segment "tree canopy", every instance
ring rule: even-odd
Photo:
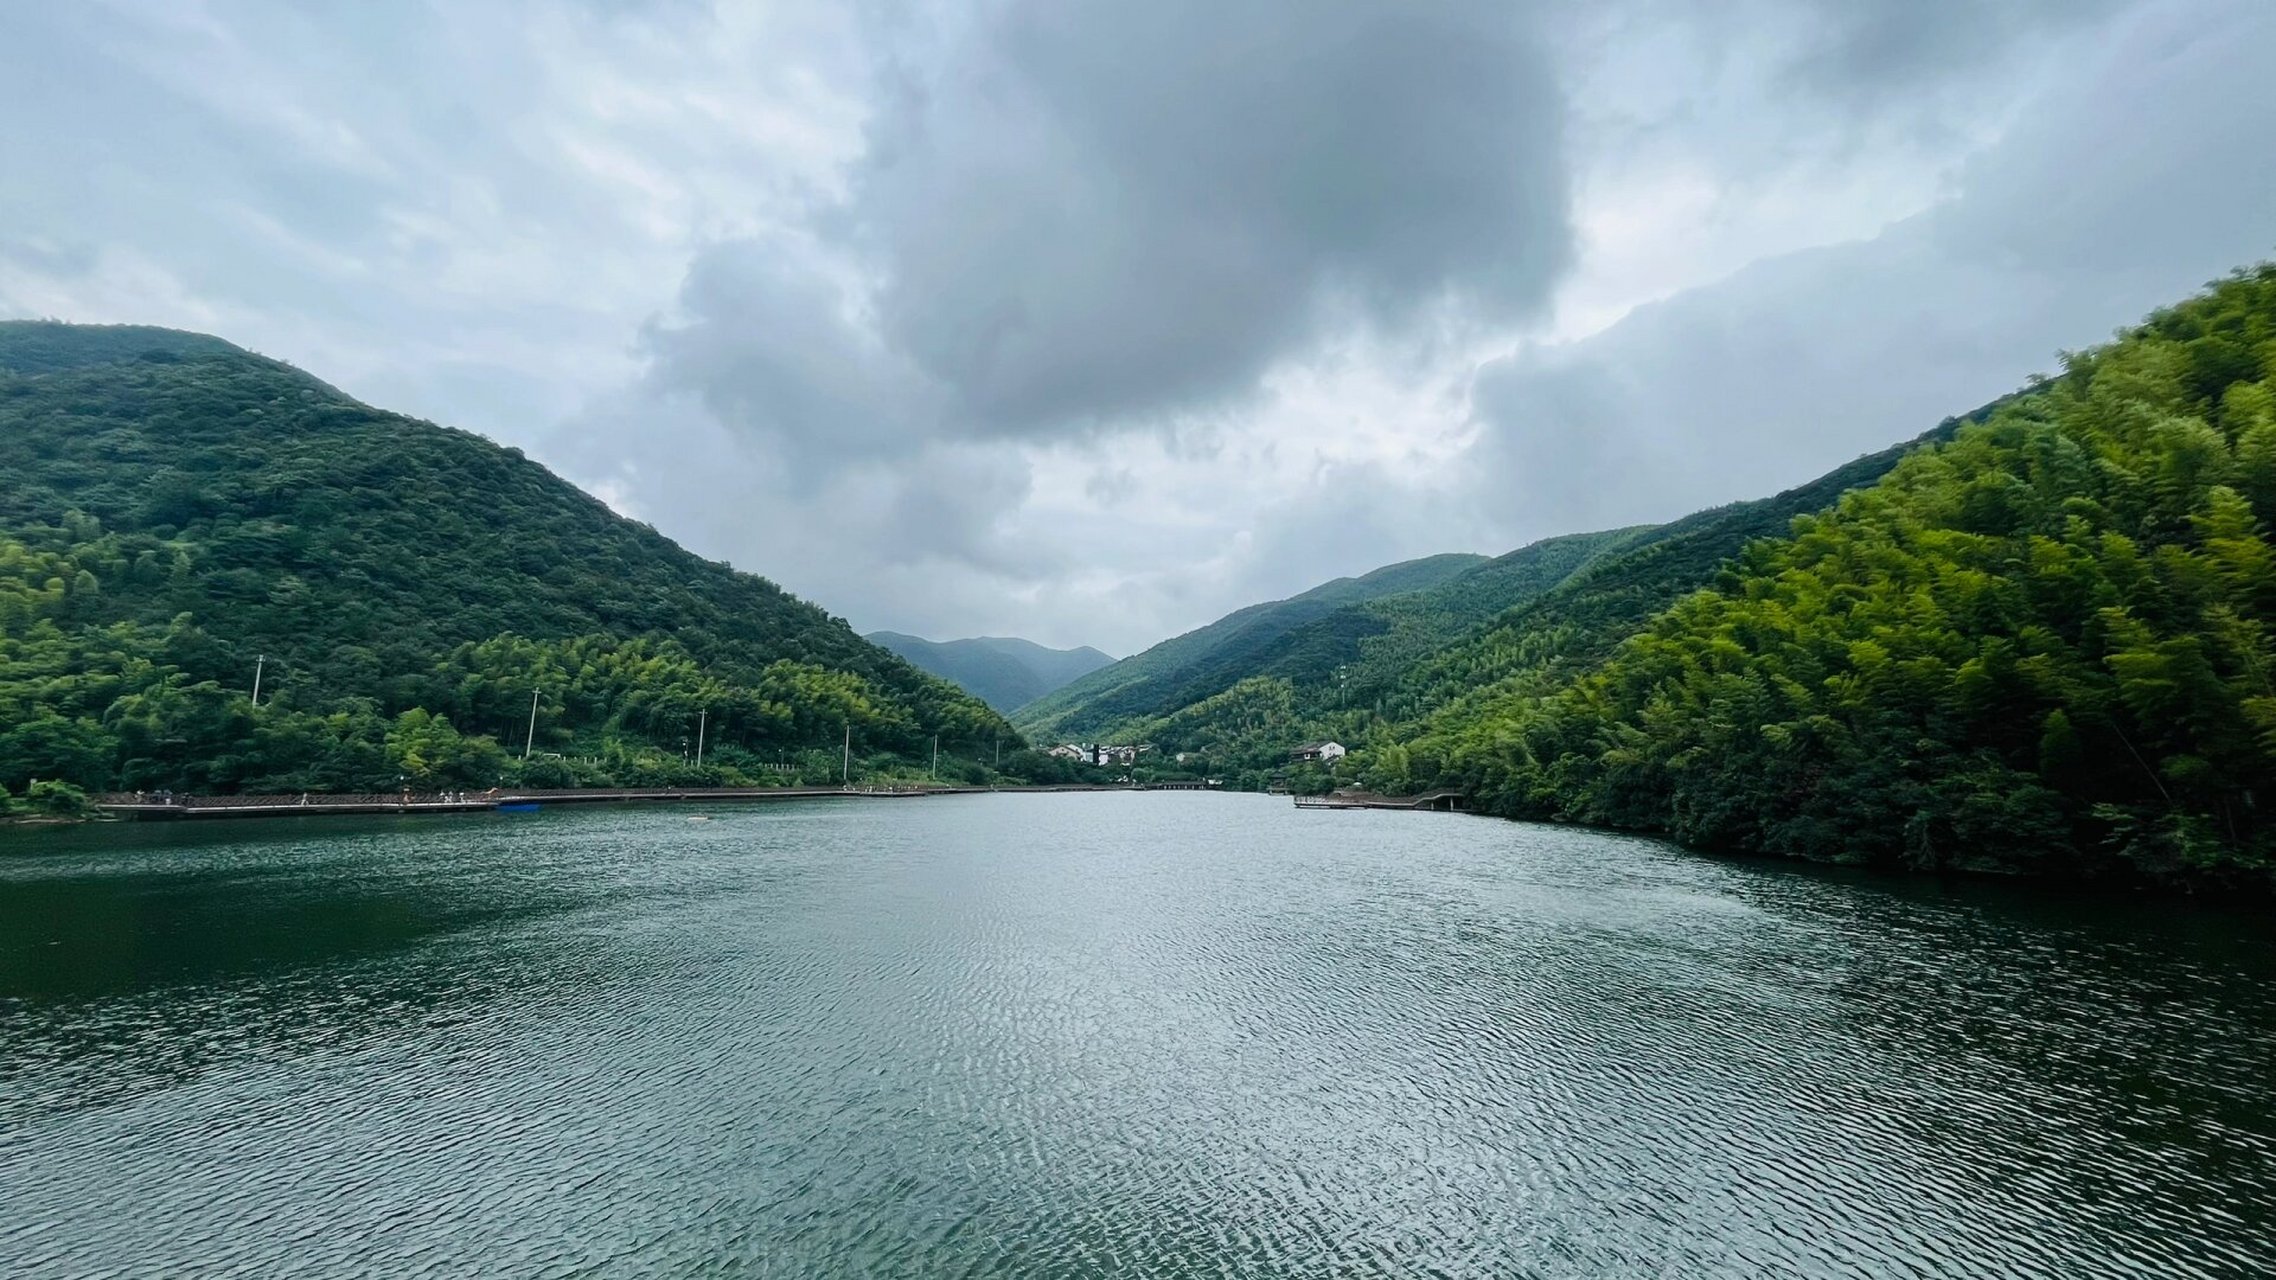
[[[860,638],[844,622],[758,578],[689,554],[649,527],[623,518],[511,448],[363,405],[296,370],[203,336],[155,329],[0,323],[0,652],[0,785],[18,793],[34,778],[87,787],[216,791],[490,784],[512,769],[524,743],[584,781],[788,776],[803,752],[826,753],[832,773],[846,732],[863,755],[921,759],[932,741],[973,758],[1022,743],[994,711]],[[691,762],[700,719],[708,772]],[[264,680],[258,708],[250,698],[257,664]]]
[[[2063,373],[1908,454],[1881,480],[1747,548],[1705,588],[1676,601],[1594,666],[1572,673],[1517,666],[1398,734],[1397,767],[1414,785],[1463,785],[1497,813],[1579,820],[1668,833],[1698,846],[1910,867],[2136,875],[2176,882],[2269,885],[2276,833],[2267,812],[2276,776],[2276,550],[2276,267],[2242,272],[2098,349],[2066,356]]]

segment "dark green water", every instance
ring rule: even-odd
[[[521,818],[119,827],[0,835],[0,1271],[10,1275],[1548,1276],[1857,1275],[2276,1275],[2276,947],[2256,922],[2165,906],[2052,902],[2011,890],[1866,880],[1691,858],[1645,841],[1447,816],[1301,812],[1258,796],[1009,796],[734,809],[562,811]]]

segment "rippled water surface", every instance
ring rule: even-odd
[[[297,821],[8,833],[0,844],[0,1270],[12,1275],[1548,1276],[1552,1275],[2276,1275],[2276,955],[2260,922],[2163,905],[2060,902],[2017,890],[1874,880],[1693,858],[1641,840],[1448,816],[1298,811],[1258,796],[1014,795],[741,808],[557,811],[520,818]]]

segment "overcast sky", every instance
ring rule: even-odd
[[[1548,534],[1650,521],[1788,486],[1977,405],[2230,268],[2276,254],[2276,5],[2260,1],[1629,0],[1566,6],[1435,0],[713,4],[692,0],[326,5],[246,0],[0,4],[0,314],[204,329],[297,364],[371,402],[508,441],[697,551],[770,576],[856,624],[933,636],[1010,634],[1125,653],[1247,603],[1403,558],[1448,550],[1499,552]]]

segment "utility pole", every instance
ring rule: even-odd
[[[253,683],[251,697],[251,705],[257,707],[265,664],[265,654],[257,655],[256,675]]]
[[[847,721],[845,729],[844,744],[842,750],[842,785],[850,785],[850,721]]]
[[[539,691],[533,687],[532,699],[527,732],[525,739],[525,750],[522,758],[526,761],[529,757],[534,743],[534,731],[539,699]]]
[[[937,767],[939,750],[938,737],[936,733],[933,737],[932,750],[932,761],[928,774],[928,780],[937,780]]]
[[[699,732],[698,736],[695,763],[700,766],[704,751],[705,732],[708,712],[706,707],[699,712]]]

